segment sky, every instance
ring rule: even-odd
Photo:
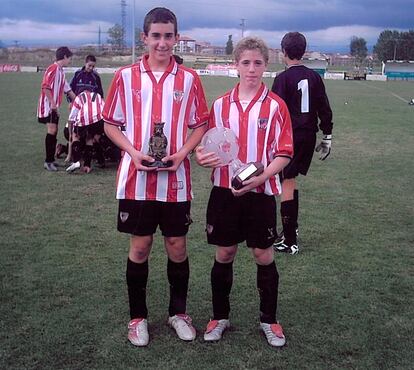
[[[303,0],[207,0],[143,1],[135,0],[135,26],[141,28],[145,14],[154,7],[161,6],[169,8],[177,15],[180,34],[201,41],[209,42],[213,45],[224,46],[228,39],[228,35],[232,35],[233,41],[237,42],[242,36],[242,22],[244,22],[243,36],[257,36],[263,38],[270,47],[279,48],[281,39],[286,32],[293,31],[303,32],[308,41],[308,50],[327,52],[348,52],[351,36],[364,37],[370,52],[382,30],[388,29],[402,31],[414,29],[414,0]],[[108,36],[105,32],[116,23],[121,24],[121,0],[0,0],[0,41],[6,46],[19,45],[23,46],[58,45],[74,46],[99,42],[99,27],[101,31],[101,42],[106,42]],[[127,40],[131,41],[133,18],[134,0],[126,0],[126,14]]]

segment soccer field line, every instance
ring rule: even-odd
[[[370,88],[375,89],[389,93],[393,96],[402,101],[406,103],[409,103],[409,101],[402,97],[397,94],[396,94],[391,91],[374,86],[369,85],[366,83],[362,83],[366,86]]]

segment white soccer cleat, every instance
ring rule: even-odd
[[[286,343],[286,339],[284,333],[283,335],[283,330],[282,325],[275,323],[277,324],[267,324],[261,321],[260,325],[266,338],[268,343],[273,347],[283,347]]]
[[[223,334],[226,329],[230,327],[230,323],[228,319],[223,319],[219,320],[211,320],[208,324],[206,330],[204,334],[204,340],[207,341],[217,341],[221,339]]]
[[[138,346],[147,346],[149,342],[149,335],[148,331],[147,320],[143,318],[138,318],[130,321],[128,325],[128,339],[133,345]]]
[[[176,332],[178,337],[182,340],[187,341],[191,341],[195,339],[196,335],[196,330],[192,325],[192,321],[191,317],[185,314],[178,314],[168,318],[168,323]]]
[[[80,169],[81,165],[79,161],[73,163],[68,167],[66,168],[66,172],[74,172],[76,170]]]

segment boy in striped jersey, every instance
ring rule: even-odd
[[[172,54],[174,46],[178,40],[176,16],[167,8],[154,8],[145,16],[142,38],[148,49],[148,54],[144,55],[141,61],[118,70],[110,86],[104,108],[105,132],[110,139],[124,151],[117,175],[117,199],[119,199],[118,230],[130,234],[130,246],[126,272],[131,320],[128,326],[128,339],[135,346],[147,346],[149,339],[147,321],[146,288],[148,276],[148,259],[153,243],[153,235],[159,225],[164,238],[164,243],[168,257],[167,274],[170,286],[169,325],[174,328],[179,338],[186,341],[194,340],[196,334],[186,310],[189,273],[189,265],[186,248],[186,236],[190,223],[190,203],[192,196],[189,153],[198,144],[206,129],[208,110],[201,82],[195,71],[177,63]],[[167,140],[166,155],[161,161],[173,163],[170,167],[163,168],[147,167],[143,163],[155,161],[148,154],[150,141],[155,125],[163,123],[163,140]]]
[[[85,139],[85,145],[83,149],[83,154],[84,164],[83,169],[85,173],[91,172],[91,163],[93,146],[94,142],[98,143],[103,131],[103,125],[104,125],[102,113],[104,102],[100,94],[96,92],[92,92],[90,87],[85,87],[74,100],[69,117],[69,153],[71,153],[73,158],[73,163],[65,170],[68,172],[73,172],[81,167],[80,160],[82,156],[82,150],[81,139]],[[98,158],[103,159],[103,154],[100,150],[98,154]],[[101,150],[100,146],[95,149]]]
[[[260,297],[260,326],[270,346],[281,347],[286,343],[282,327],[276,320],[278,288],[278,273],[274,260],[274,251],[272,246],[276,236],[276,202],[274,196],[281,193],[281,185],[277,175],[289,162],[293,154],[292,131],[289,113],[284,101],[270,91],[262,81],[262,76],[266,68],[269,56],[268,49],[261,39],[246,37],[237,44],[234,51],[235,61],[241,82],[231,90],[214,101],[210,114],[209,127],[228,127],[238,136],[239,149],[238,158],[242,163],[261,162],[264,167],[264,173],[244,181],[242,189],[236,190],[231,185],[233,170],[230,165],[223,166],[215,153],[203,153],[203,149],[200,145],[196,151],[196,159],[201,166],[213,168],[212,178],[214,186],[211,192],[207,210],[207,239],[209,244],[216,245],[215,261],[211,271],[213,318],[208,324],[203,338],[207,341],[218,341],[229,326],[230,301],[229,297],[233,280],[233,262],[237,252],[238,244],[244,241],[251,250],[257,266],[257,286]]]
[[[41,91],[38,103],[37,112],[38,122],[47,125],[47,132],[45,142],[46,158],[44,164],[44,168],[49,171],[57,171],[56,165],[54,164],[59,120],[59,109],[64,93],[68,94],[72,101],[76,97],[65,78],[63,67],[69,66],[73,53],[66,47],[61,47],[56,50],[56,61],[45,70],[41,86]]]

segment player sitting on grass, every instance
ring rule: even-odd
[[[74,100],[69,117],[69,146],[71,147],[68,152],[72,154],[73,163],[65,171],[72,172],[82,167],[80,161],[83,156],[84,162],[83,171],[88,174],[91,170],[91,165],[93,145],[94,141],[99,142],[100,135],[103,133],[103,124],[102,112],[104,103],[102,97],[98,93],[85,89]],[[83,137],[85,140],[85,145],[82,154],[82,145],[80,141]],[[102,161],[103,155],[102,150],[99,155]]]

